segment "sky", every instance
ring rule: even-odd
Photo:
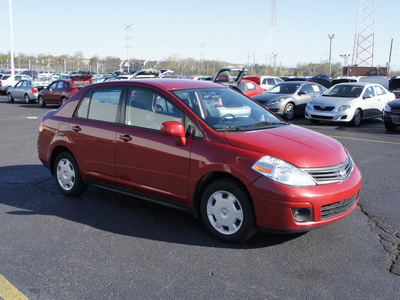
[[[294,68],[297,64],[318,63],[329,60],[330,35],[334,34],[332,41],[332,63],[345,63],[340,54],[352,54],[356,29],[359,0],[277,0],[274,42],[270,42],[271,32],[269,28],[270,20],[271,0],[254,0],[250,1],[226,0],[82,0],[56,1],[52,0],[12,0],[14,48],[15,54],[22,53],[30,55],[49,54],[56,56],[66,54],[73,55],[80,50],[86,58],[114,56],[127,59],[127,34],[129,38],[129,57],[138,59],[161,60],[173,56],[182,59],[187,58],[217,60],[238,64],[254,63],[265,64],[273,45],[276,55],[276,64]],[[391,69],[400,71],[400,32],[398,25],[400,6],[400,0],[376,0],[374,66],[386,66],[389,59],[391,39],[393,39],[393,48],[391,60]],[[0,0],[0,53],[10,52],[9,0]],[[128,24],[132,30],[126,30]]]

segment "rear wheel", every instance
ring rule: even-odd
[[[8,93],[7,95],[8,99],[8,102],[12,103],[13,101],[14,103],[14,100],[11,94],[12,93]]]
[[[39,96],[38,101],[40,107],[45,107],[46,105],[46,104],[43,97],[41,96]]]
[[[205,190],[202,195],[200,206],[200,214],[203,222],[207,230],[213,235],[219,239],[228,242],[237,243],[245,241],[253,236],[256,230],[254,214],[250,198],[237,181],[230,179],[220,179],[210,184]]]
[[[295,107],[293,103],[289,103],[285,106],[284,111],[283,117],[287,120],[289,120],[293,119],[294,115]]]
[[[62,193],[68,196],[77,196],[84,192],[87,187],[82,183],[79,168],[77,163],[74,157],[71,153],[67,152],[61,152],[57,157],[54,166],[54,172],[56,183],[58,187]]]
[[[25,94],[25,98],[24,96],[25,100],[25,103],[28,104],[30,103],[30,99],[28,94]]]
[[[61,99],[61,103],[62,105],[67,102],[67,98],[66,97],[62,97]]]

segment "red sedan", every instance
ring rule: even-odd
[[[38,101],[40,107],[44,107],[48,104],[63,104],[74,94],[78,91],[78,89],[82,87],[92,83],[92,75],[77,75],[68,80],[59,80],[52,83],[46,88],[40,91]]]
[[[238,87],[243,93],[249,97],[252,97],[256,95],[261,94],[265,92],[265,89],[253,81],[244,79],[242,79],[239,84]]]
[[[145,79],[133,81],[118,81],[95,84],[83,88],[71,97],[61,108],[47,113],[42,119],[39,130],[38,145],[39,158],[51,172],[60,191],[67,196],[77,196],[84,192],[89,184],[191,212],[200,217],[208,231],[216,237],[227,242],[241,242],[250,238],[257,229],[279,231],[304,231],[339,220],[350,214],[357,204],[359,198],[362,178],[360,171],[345,148],[337,141],[322,134],[287,123],[241,93],[224,86],[204,81],[153,79]]]

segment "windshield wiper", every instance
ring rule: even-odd
[[[249,130],[259,128],[269,128],[276,127],[277,124],[285,124],[287,123],[282,123],[266,122],[261,122],[247,127],[244,129]]]
[[[247,128],[240,127],[236,126],[229,126],[231,127],[227,127],[216,129],[216,131],[221,132],[236,131],[243,131],[247,129]]]

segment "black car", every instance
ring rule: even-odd
[[[392,77],[389,81],[388,87],[389,91],[394,93],[398,99],[400,95],[400,77]]]
[[[396,99],[386,104],[384,111],[383,117],[385,128],[389,131],[394,131],[398,125],[399,127],[400,125],[400,99]]]
[[[307,81],[311,82],[315,82],[320,84],[327,88],[330,88],[332,85],[332,77],[327,75],[317,75],[308,79]]]

